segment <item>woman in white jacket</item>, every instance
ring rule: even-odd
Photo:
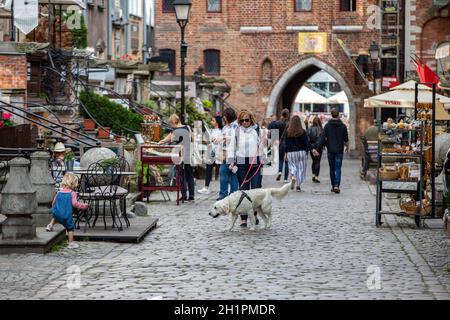
[[[253,116],[248,110],[244,110],[239,113],[238,118],[239,127],[236,130],[233,148],[235,157],[234,162],[237,167],[237,177],[239,182],[240,190],[247,190],[260,188],[261,171],[262,163],[261,165],[260,142],[259,133]],[[241,215],[241,227],[247,227],[247,215]]]

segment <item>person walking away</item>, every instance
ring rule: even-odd
[[[206,168],[205,187],[197,192],[201,193],[199,194],[204,194],[209,195],[210,193],[209,187],[212,180],[212,174],[214,168],[218,169],[218,166],[216,162],[216,158],[217,144],[214,144],[212,141],[217,139],[221,137],[223,126],[222,119],[221,115],[213,117],[211,122],[212,126],[212,129],[210,133],[210,137],[209,150],[211,150],[210,156],[209,163],[206,164]]]
[[[90,205],[77,201],[77,194],[75,191],[78,185],[78,179],[73,173],[66,173],[63,178],[61,184],[61,190],[56,195],[52,204],[52,221],[46,226],[46,231],[50,232],[53,231],[54,225],[57,223],[62,224],[66,230],[69,242],[68,247],[70,249],[77,249],[79,246],[74,240],[75,223],[73,217],[73,209],[74,207],[80,210],[87,210]]]
[[[328,160],[330,169],[330,178],[332,187],[331,191],[338,194],[340,193],[341,175],[341,170],[343,161],[344,151],[348,153],[348,131],[346,125],[339,119],[339,111],[334,108],[331,111],[332,117],[324,127],[324,133],[322,137],[322,141],[321,146],[325,146],[327,149]]]
[[[281,114],[281,118],[279,121],[273,122],[268,126],[269,132],[269,138],[271,138],[274,144],[273,135],[273,130],[278,130],[279,146],[279,163],[278,174],[276,178],[277,181],[280,181],[283,174],[283,166],[284,168],[284,180],[285,184],[288,180],[289,174],[289,169],[287,161],[285,161],[285,146],[283,142],[290,116],[290,112],[289,109],[284,109]]]
[[[213,139],[212,142],[217,145],[216,154],[216,161],[220,166],[219,170],[220,184],[220,189],[218,201],[225,198],[238,190],[237,167],[231,167],[235,160],[228,156],[229,151],[231,142],[235,140],[235,132],[238,127],[236,120],[237,118],[236,112],[231,108],[227,108],[223,111],[222,118],[223,124],[222,135]]]
[[[168,143],[182,145],[185,147],[183,151],[184,157],[184,173],[182,190],[182,200],[187,201],[195,201],[195,184],[193,170],[190,159],[191,150],[192,133],[190,127],[181,123],[180,118],[176,114],[172,114],[169,119],[169,124],[173,129],[171,133],[158,143],[159,145],[163,145]],[[185,137],[188,141],[187,143],[183,143],[184,139],[182,138]],[[189,196],[187,199],[187,194],[186,185],[189,192]]]
[[[317,116],[313,118],[312,127],[308,130],[308,134],[310,141],[311,147],[319,153],[315,156],[311,149],[312,167],[312,172],[313,176],[312,181],[315,183],[320,183],[319,177],[320,173],[320,168],[323,150],[322,146],[320,144],[322,139],[323,131],[324,131],[322,125],[320,118]]]
[[[313,154],[318,154],[317,150],[311,148],[307,132],[302,125],[302,121],[299,116],[294,116],[289,123],[284,143],[286,148],[286,159],[288,160],[289,170],[291,177],[291,190],[295,189],[301,193],[301,184],[306,180],[307,158],[307,151],[312,150]]]
[[[248,110],[242,110],[238,116],[238,121],[240,125],[236,130],[236,137],[234,146],[231,147],[235,152],[235,163],[238,169],[237,174],[240,190],[247,190],[260,188],[261,181],[260,174],[261,166],[259,144],[260,146],[260,139],[253,115]],[[241,227],[247,227],[247,215],[241,215]]]

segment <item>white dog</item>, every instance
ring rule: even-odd
[[[226,230],[231,231],[233,228],[239,215],[248,215],[251,222],[250,230],[255,230],[256,224],[256,220],[254,212],[258,213],[264,221],[266,229],[271,227],[272,217],[272,201],[273,197],[281,200],[288,194],[291,184],[285,184],[282,188],[276,189],[256,189],[245,191],[237,191],[226,198],[215,203],[213,209],[209,214],[215,219],[221,215],[230,215],[231,220],[229,228]]]

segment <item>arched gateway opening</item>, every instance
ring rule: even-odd
[[[353,150],[356,148],[355,133],[356,135],[356,106],[353,93],[342,75],[332,67],[326,63],[316,58],[312,57],[304,60],[298,63],[285,72],[279,79],[273,88],[271,92],[267,109],[267,117],[273,114],[279,114],[283,108],[292,108],[298,93],[303,86],[313,75],[322,70],[326,72],[334,78],[338,83],[347,96],[349,104],[349,135],[350,149]]]

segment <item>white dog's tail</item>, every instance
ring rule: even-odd
[[[290,188],[290,185],[292,184],[289,183],[278,189],[271,189],[271,195],[278,199],[279,200],[283,199],[288,193]]]

